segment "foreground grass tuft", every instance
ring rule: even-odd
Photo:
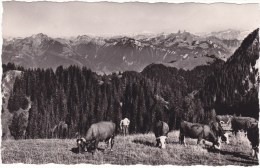
[[[2,141],[2,147],[1,151],[3,163],[17,163],[40,164],[54,163],[61,164],[78,164],[82,163],[95,164],[121,164],[125,165],[136,164],[159,165],[171,164],[172,165],[250,165],[258,165],[258,160],[254,159],[250,156],[251,150],[250,144],[246,137],[243,136],[231,137],[231,144],[222,144],[220,151],[211,150],[203,145],[197,145],[196,140],[187,138],[186,143],[189,145],[185,147],[178,143],[178,139],[179,131],[174,131],[169,134],[169,142],[166,149],[160,149],[155,147],[155,138],[153,133],[145,134],[140,134],[130,135],[125,137],[121,136],[116,136],[113,151],[108,150],[100,150],[93,154],[86,152],[82,154],[75,153],[76,145],[75,139],[43,139],[17,140],[19,141],[11,140]],[[101,142],[98,147],[105,149],[107,144]]]

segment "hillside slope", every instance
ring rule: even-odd
[[[220,69],[219,71],[215,71],[211,76],[206,79],[206,82],[200,96],[203,101],[204,101],[205,105],[211,108],[214,107],[217,111],[217,113],[225,114],[228,113],[232,114],[235,112],[237,115],[250,116],[257,118],[259,117],[259,98],[258,100],[259,85],[259,29],[257,29],[254,31],[245,38],[241,45],[227,61]]]

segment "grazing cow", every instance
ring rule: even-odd
[[[68,125],[63,121],[61,121],[58,126],[59,139],[60,138],[65,139],[68,135],[67,136],[68,132]]]
[[[251,142],[252,148],[252,156],[258,158],[259,146],[259,132],[258,123],[253,123],[247,130],[247,136],[250,142]]]
[[[81,153],[85,152],[85,146],[86,142],[85,138],[80,138],[76,140],[78,149],[78,152]]]
[[[209,124],[209,125],[211,129],[218,138],[219,143],[221,139],[223,141],[228,144],[229,144],[229,138],[228,133],[225,133],[220,123],[221,122],[215,121],[211,121]]]
[[[59,124],[54,126],[51,130],[51,134],[52,138],[60,138],[65,139],[67,137],[68,133],[68,125],[64,122],[66,121],[60,121]]]
[[[125,119],[121,120],[120,124],[120,128],[123,133],[124,136],[128,134],[129,134],[129,129],[128,131],[130,122],[128,118],[123,118]]]
[[[186,147],[185,141],[185,137],[188,137],[198,139],[197,144],[200,144],[200,142],[203,138],[204,139],[208,141],[213,143],[213,147],[217,149],[220,149],[220,144],[217,137],[209,125],[205,125],[197,123],[193,123],[185,121],[181,121],[180,128],[180,138],[179,136],[180,143],[185,145]]]
[[[155,124],[154,131],[156,139],[156,143],[157,141],[156,145],[158,148],[158,146],[164,149],[165,147],[166,149],[166,140],[168,135],[169,129],[169,128],[168,124],[162,121],[159,121]]]
[[[257,123],[259,122],[255,119],[250,117],[233,117],[231,121],[232,132],[236,134],[234,135],[237,135],[237,132],[240,130],[242,130],[246,132],[250,127],[253,123]]]
[[[96,150],[100,141],[104,141],[107,143],[107,147],[108,147],[110,143],[111,147],[111,152],[114,144],[115,129],[115,125],[113,122],[103,121],[101,122],[95,123],[91,125],[87,132],[85,139],[81,138],[81,140],[80,142],[83,142],[82,148],[85,149],[86,146],[87,150],[92,149]],[[77,139],[77,144],[79,141]]]

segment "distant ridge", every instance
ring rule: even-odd
[[[235,40],[220,39],[213,36],[207,37],[194,35],[188,32],[178,32],[178,33],[136,36],[131,37],[123,36],[107,38],[84,35],[73,38],[52,38],[40,33],[24,38],[20,38],[4,39],[2,57],[3,63],[11,62],[28,68],[32,67],[49,68],[55,68],[61,65],[66,67],[70,65],[86,66],[93,70],[93,71],[107,73],[118,71],[124,71],[128,70],[141,71],[146,66],[152,63],[170,63],[169,66],[186,69],[192,69],[197,66],[202,65],[206,65],[215,60],[214,58],[226,60],[240,43],[240,41],[235,39]],[[211,54],[215,57],[210,58]]]

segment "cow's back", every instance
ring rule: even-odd
[[[196,138],[202,134],[204,129],[202,124],[196,123],[192,123],[185,121],[181,121],[180,132],[186,136],[190,137],[191,138]]]
[[[163,136],[167,136],[169,132],[169,127],[167,123],[163,122]]]
[[[255,119],[250,117],[233,117],[231,123],[232,129],[235,130],[245,130],[245,131],[250,127],[252,123],[257,123],[259,122]]]
[[[256,122],[257,122],[259,121],[254,118],[250,117],[237,117],[237,118],[242,120],[246,120],[253,123]]]
[[[113,122],[103,121],[101,122],[97,122],[99,123],[92,124],[89,130],[90,132],[91,130],[92,137],[94,137],[96,139],[105,140],[112,137],[113,135],[114,137],[115,131],[115,124]]]
[[[168,124],[162,121],[158,121],[158,123],[157,121],[155,125],[154,132],[156,137],[163,136],[167,136],[169,131],[169,127]]]

